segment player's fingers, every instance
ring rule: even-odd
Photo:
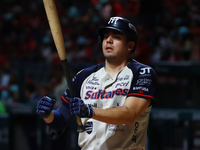
[[[75,98],[71,98],[70,101],[70,105],[72,103],[76,103],[77,101],[77,99]]]
[[[80,104],[79,100],[75,99],[71,99],[70,102],[69,106],[70,108],[79,107],[80,105]]]
[[[70,103],[75,103],[79,104],[83,101],[79,98],[75,97],[71,99],[70,98]]]
[[[70,112],[73,116],[74,115],[80,114],[80,107],[78,106],[74,107],[70,107]]]
[[[45,106],[49,106],[50,107],[54,106],[54,103],[52,103],[45,101],[40,101],[39,104]]]
[[[73,111],[79,111],[80,109],[79,105],[78,107],[73,107]]]
[[[43,102],[54,103],[55,103],[55,99],[51,99],[50,97],[46,96],[44,96],[41,101]]]
[[[36,112],[38,115],[42,115],[46,113],[45,112],[44,110],[36,110]]]
[[[70,108],[69,106],[70,110],[71,111],[75,111],[79,109],[79,106],[76,104],[70,104]]]
[[[75,115],[79,116],[80,114],[80,112],[78,111],[74,111],[74,115]]]
[[[72,108],[76,106],[76,103],[70,103],[69,106],[70,109],[74,109]]]
[[[51,108],[46,106],[40,105],[37,107],[38,110],[51,111]]]
[[[74,112],[72,108],[70,108],[70,111],[71,115],[74,115]]]

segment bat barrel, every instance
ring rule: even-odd
[[[59,57],[62,63],[63,68],[65,77],[67,81],[69,89],[70,89],[71,93],[70,92],[71,96],[75,95],[73,93],[69,69],[67,60],[66,55],[65,46],[60,23],[57,11],[56,6],[54,2],[54,0],[43,0],[44,5],[48,20],[51,31],[54,41]],[[78,128],[77,130],[78,132],[82,132],[85,131],[80,118],[76,116],[78,125],[77,128]]]

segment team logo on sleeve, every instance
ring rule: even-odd
[[[151,68],[149,67],[144,67],[146,68],[141,68],[139,73],[141,74],[150,73]]]

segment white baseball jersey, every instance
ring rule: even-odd
[[[73,86],[75,91],[75,95],[83,100],[87,104],[91,104],[95,107],[103,109],[116,107],[124,105],[126,98],[130,96],[134,96],[154,100],[154,97],[156,89],[156,75],[153,69],[146,65],[140,63],[132,59],[129,64],[123,68],[112,78],[105,70],[105,63],[99,64],[95,66],[85,69],[79,72],[73,79]],[[82,121],[85,126],[86,130],[85,132],[79,134],[78,145],[84,150],[144,150],[146,140],[148,123],[151,106],[143,112],[133,123],[129,125],[123,124],[115,125],[102,122],[95,120],[91,118],[82,118]]]

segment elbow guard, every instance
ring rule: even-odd
[[[61,135],[64,133],[65,129],[61,130],[58,131],[51,128],[50,127],[48,124],[45,129],[45,132],[48,137],[52,140],[56,140],[59,136],[60,138],[60,134]]]

